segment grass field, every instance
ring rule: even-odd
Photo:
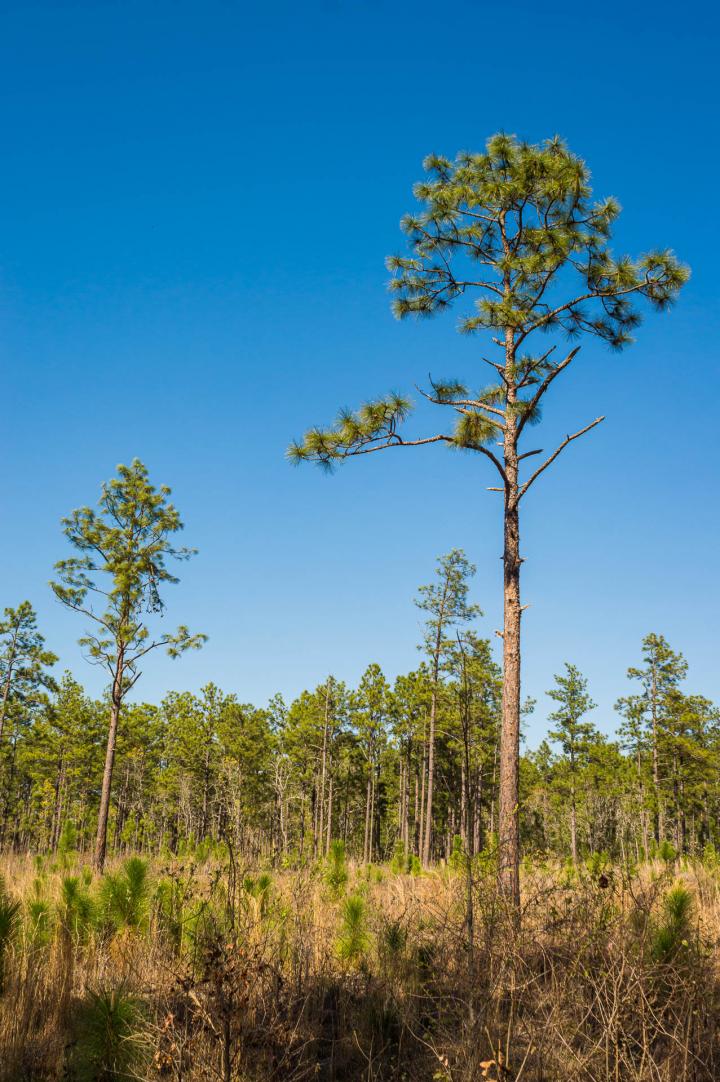
[[[720,927],[720,875],[702,863],[656,862],[634,869],[612,868],[600,858],[579,868],[538,865],[524,868],[521,927],[498,899],[490,866],[445,868],[421,875],[400,874],[388,867],[353,867],[338,846],[329,862],[300,870],[261,870],[218,858],[155,861],[130,856],[97,878],[75,853],[52,859],[13,856],[4,860],[0,928],[2,987],[0,998],[0,1076],[4,1082],[27,1080],[183,1079],[262,1080],[328,1079],[553,1082],[709,1081],[720,1076],[720,980],[716,949]]]

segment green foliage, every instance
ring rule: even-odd
[[[339,897],[344,893],[349,877],[346,858],[345,845],[341,839],[336,839],[331,842],[330,850],[328,854],[324,876],[325,883],[334,897]]]
[[[651,955],[656,962],[669,963],[675,961],[681,953],[689,949],[692,936],[691,920],[692,910],[692,896],[686,888],[680,885],[676,885],[667,892],[663,902],[663,918],[653,929],[650,944]]]
[[[5,982],[5,970],[7,953],[19,927],[20,902],[11,899],[6,889],[4,882],[0,877],[0,994],[3,990]]]
[[[97,910],[95,902],[82,879],[74,875],[63,878],[61,886],[61,898],[58,910],[58,917],[61,926],[71,940],[77,943],[85,942],[92,931],[97,914]]]
[[[449,866],[451,870],[456,873],[464,872],[467,867],[467,856],[464,849],[461,835],[454,835],[453,840],[452,848],[449,859]]]
[[[50,904],[46,900],[38,898],[28,900],[26,922],[28,943],[32,949],[40,949],[49,945],[52,937],[52,912]]]
[[[113,874],[108,873],[104,876],[100,886],[100,902],[102,915],[106,922],[117,931],[127,928],[138,931],[143,930],[147,924],[150,896],[149,888],[148,865],[146,861],[138,857],[129,857],[119,872]]]
[[[498,134],[488,140],[485,153],[460,154],[455,162],[433,155],[425,160],[427,179],[415,186],[415,195],[424,208],[418,215],[407,215],[402,224],[413,254],[389,259],[396,316],[433,314],[461,297],[470,284],[465,265],[479,262],[510,284],[509,292],[497,294],[482,282],[475,314],[466,316],[461,327],[467,332],[481,329],[522,328],[530,324],[544,329],[557,327],[569,334],[590,331],[618,348],[629,340],[629,332],[639,321],[630,299],[634,294],[645,297],[658,308],[666,308],[689,275],[668,251],[656,251],[634,263],[627,258],[613,259],[609,249],[610,230],[621,209],[613,198],[592,204],[588,168],[556,137],[536,146],[521,142],[513,136]],[[548,282],[565,267],[577,270],[580,299],[557,312],[554,306],[539,303]],[[587,304],[604,298],[592,316]],[[529,203],[537,213],[520,217]]]
[[[205,864],[211,856],[213,848],[212,838],[205,838],[198,842],[195,848],[194,857],[198,864]]]
[[[112,666],[116,662],[118,645],[122,643],[125,690],[133,683],[138,661],[151,649],[162,645],[173,658],[184,650],[202,645],[205,636],[192,636],[183,626],[175,633],[164,633],[155,641],[151,640],[145,614],[162,612],[164,605],[159,591],[162,585],[178,582],[167,567],[168,557],[184,561],[194,554],[192,549],[174,547],[170,538],[183,527],[178,512],[168,500],[171,491],[166,485],[157,489],[150,483],[146,467],[137,458],[130,466],[118,465],[117,476],[102,486],[99,513],[86,506],[74,511],[63,522],[65,534],[71,545],[82,554],[56,563],[58,580],[50,584],[58,600],[96,622],[100,630],[80,640],[92,660]],[[99,594],[108,600],[104,613],[97,614],[87,600],[89,594]],[[106,589],[102,589],[103,575],[106,579]]]
[[[667,840],[663,840],[659,845],[657,849],[657,857],[667,865],[671,864],[676,860],[678,855],[675,846]]]
[[[56,681],[46,670],[57,662],[57,657],[45,647],[44,637],[38,631],[36,614],[29,601],[24,601],[16,609],[6,608],[0,623],[0,740],[8,713],[16,706],[34,707],[47,701],[45,692],[56,690]]]
[[[578,869],[571,858],[567,858],[563,863],[560,881],[567,888],[572,888],[576,885],[578,878]]]
[[[61,854],[69,854],[76,850],[77,846],[77,832],[75,826],[70,820],[66,820],[63,826],[58,843],[58,849]]]
[[[345,898],[341,910],[341,919],[339,933],[336,948],[339,959],[347,965],[356,967],[361,964],[370,946],[370,939],[367,927],[367,904],[365,899],[357,893]]]
[[[391,872],[396,875],[406,873],[408,869],[408,860],[406,859],[404,843],[398,839],[395,843],[393,850],[393,855],[391,859],[390,866]]]
[[[271,896],[272,878],[268,873],[262,873],[256,877],[245,877],[243,884],[243,889],[247,897],[252,900],[255,914],[258,919],[262,919],[267,913]]]
[[[716,871],[720,863],[720,859],[716,847],[712,841],[707,841],[704,846],[702,856],[703,865],[710,871]]]
[[[419,210],[404,217],[402,224],[410,252],[388,259],[395,317],[434,315],[456,302],[463,306],[458,327],[464,334],[485,331],[503,348],[512,343],[501,364],[502,378],[490,386],[471,389],[465,379],[431,380],[425,399],[451,412],[455,425],[437,435],[406,439],[399,431],[411,408],[407,398],[393,394],[369,403],[356,412],[343,411],[331,428],[313,428],[287,452],[293,461],[311,460],[327,468],[347,457],[386,448],[438,442],[475,451],[502,440],[503,424],[512,416],[518,431],[538,420],[541,400],[552,381],[574,356],[561,363],[551,360],[552,349],[529,351],[535,335],[555,330],[569,339],[591,334],[618,350],[630,343],[641,316],[635,302],[642,299],[660,311],[670,306],[690,274],[669,250],[656,249],[636,260],[611,254],[611,229],[621,210],[614,198],[593,202],[587,166],[556,137],[534,146],[502,133],[489,138],[484,152],[460,154],[454,162],[434,154],[425,160],[426,178],[414,187]]]
[[[401,918],[388,918],[382,921],[378,937],[378,952],[381,963],[385,966],[391,975],[400,975],[408,957],[408,929]]]
[[[596,879],[608,871],[611,866],[611,861],[607,852],[603,851],[594,851],[588,855],[585,864],[587,871],[592,878]]]
[[[121,989],[89,992],[77,1012],[76,1041],[71,1060],[71,1077],[77,1082],[130,1082],[144,1076],[142,1072],[147,1059],[144,1014],[140,1000]]]
[[[167,938],[176,954],[180,954],[182,949],[183,931],[183,910],[186,894],[185,885],[179,876],[171,877],[167,876],[159,880],[155,888],[154,905],[159,929]]]
[[[556,728],[548,733],[550,739],[559,743],[565,755],[569,757],[574,771],[576,765],[583,755],[587,755],[589,746],[595,734],[595,729],[591,722],[581,720],[588,711],[595,709],[596,705],[587,692],[587,682],[576,666],[566,663],[564,674],[554,676],[556,686],[547,692],[548,696],[559,704],[557,709],[549,715],[549,720],[556,723]]]

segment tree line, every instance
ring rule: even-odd
[[[248,858],[293,864],[323,859],[337,838],[361,862],[393,861],[396,869],[408,871],[467,855],[497,860],[502,678],[489,641],[478,632],[479,609],[467,599],[474,569],[461,550],[439,558],[433,581],[419,588],[416,602],[424,620],[420,665],[390,682],[377,663],[369,664],[356,688],[332,676],[287,704],[279,693],[265,706],[254,706],[210,683],[197,694],[169,692],[160,703],[126,702],[114,736],[113,780],[107,801],[108,719],[115,717],[114,683],[103,698],[93,700],[70,673],[53,678],[55,657],[47,647],[29,602],[6,610],[0,626],[0,844],[7,849],[54,851],[72,848],[97,853],[98,822],[104,823],[103,852],[174,853],[225,844]],[[577,860],[603,850],[616,859],[635,861],[669,846],[684,854],[720,843],[720,713],[706,697],[684,690],[687,663],[660,635],[649,634],[639,647],[637,663],[627,669],[630,692],[617,700],[618,732],[610,739],[593,722],[594,705],[584,674],[567,663],[548,690],[550,730],[538,748],[521,755],[519,820],[522,849],[527,856]]]

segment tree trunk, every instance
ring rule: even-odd
[[[329,774],[328,787],[327,819],[326,826],[325,855],[329,854],[332,839],[333,797],[333,774],[331,769]]]
[[[428,865],[430,861],[433,817],[435,742],[440,657],[442,646],[442,638],[449,584],[446,576],[442,599],[437,619],[437,627],[432,658],[432,686],[428,746],[427,788],[424,831],[421,859],[424,865]]]
[[[437,663],[434,672],[433,688],[431,698],[428,745],[428,759],[426,805],[424,827],[424,837],[422,847],[422,863],[427,866],[430,862],[432,831],[434,780],[435,738],[437,706]]]
[[[423,753],[421,771],[421,784],[419,814],[418,847],[418,857],[422,860],[423,856],[424,840],[424,822],[427,767],[427,722],[425,719],[423,727]]]
[[[502,698],[502,727],[500,744],[499,787],[499,856],[498,881],[501,892],[518,911],[520,903],[519,862],[519,751],[520,729],[520,629],[521,617],[520,592],[519,516],[517,502],[517,452],[506,431],[506,459],[505,464],[508,482],[505,498],[503,567],[504,571],[503,689]]]
[[[573,864],[577,865],[578,861],[577,846],[577,827],[576,804],[575,782],[573,777],[571,784],[571,798],[570,817],[571,839],[571,852]]]
[[[325,690],[325,704],[323,732],[320,785],[319,816],[319,825],[318,832],[320,849],[321,851],[324,843],[325,829],[325,800],[326,784],[327,762],[327,752],[329,717],[330,689],[330,681],[328,677]]]
[[[112,692],[110,719],[98,817],[98,823],[93,864],[97,872],[103,873],[106,856],[107,832],[118,725],[122,700],[122,659],[120,658],[117,665]]]
[[[371,776],[372,766],[369,762],[368,767],[368,773],[366,791],[365,825],[364,834],[363,863],[365,864],[369,863],[370,824],[371,808],[371,789],[372,783]]]
[[[660,797],[659,760],[658,750],[657,689],[657,680],[654,662],[653,669],[651,693],[652,741],[652,771],[654,795],[654,833],[655,841],[658,845],[664,832],[664,826],[662,820]]]

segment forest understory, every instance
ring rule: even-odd
[[[681,860],[666,846],[663,859],[624,867],[598,854],[581,863],[526,862],[522,876],[522,922],[497,893],[493,861],[485,853],[470,863],[460,852],[437,870],[408,875],[400,864],[354,865],[337,841],[326,858],[295,869],[258,869],[221,846],[163,860],[131,856],[112,862],[101,877],[75,852],[62,852],[53,857],[7,856],[2,864],[4,886],[0,903],[0,1078],[5,1082],[159,1079],[269,1082],[273,1080],[491,1082],[708,1082],[720,1076],[720,980],[716,948],[720,931],[720,871],[710,849],[703,860]]]

